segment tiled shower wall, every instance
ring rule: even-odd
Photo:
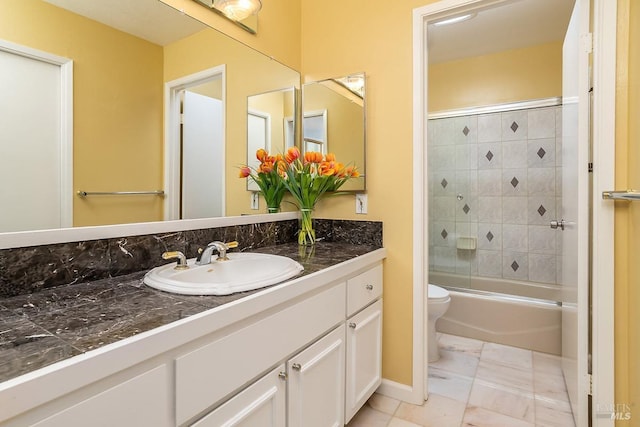
[[[431,119],[428,124],[429,188],[430,270],[476,276],[503,278],[553,284],[558,283],[560,278],[560,233],[549,227],[549,222],[557,217],[561,204],[561,106],[555,106],[458,117]],[[457,249],[460,236],[476,238],[476,249]]]

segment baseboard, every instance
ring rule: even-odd
[[[383,378],[381,384],[377,390],[377,393],[395,399],[405,402],[417,405],[422,405],[424,402],[424,397],[420,393],[416,393],[413,387],[386,379]]]

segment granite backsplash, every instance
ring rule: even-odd
[[[37,292],[41,290],[58,286],[80,283],[124,275],[151,268],[165,263],[160,256],[165,251],[182,251],[188,258],[195,257],[198,249],[212,241],[238,241],[241,251],[297,241],[298,220],[280,221],[157,234],[71,242],[47,245],[6,249],[0,250],[0,299]],[[382,247],[382,223],[375,221],[362,221],[315,219],[315,225],[317,238],[330,242],[357,244]]]

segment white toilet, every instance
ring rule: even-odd
[[[428,321],[427,328],[428,350],[428,362],[436,362],[440,357],[436,334],[436,321],[448,310],[451,298],[449,292],[445,289],[436,285],[428,284]]]

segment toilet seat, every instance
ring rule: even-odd
[[[438,302],[443,301],[441,302],[447,301],[450,297],[449,292],[445,289],[436,285],[428,284],[428,302]]]

